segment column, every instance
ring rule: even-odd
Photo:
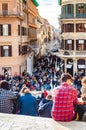
[[[76,71],[77,74],[77,59],[73,59],[73,77]]]
[[[66,67],[67,63],[67,59],[64,60],[65,64],[65,74],[67,72],[67,68]]]

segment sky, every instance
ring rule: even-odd
[[[37,0],[37,1],[39,4],[39,6],[37,7],[39,11],[40,16],[42,16],[44,18],[48,19],[49,23],[54,26],[54,27],[58,29],[59,25],[58,18],[60,14],[60,6],[58,4],[58,0]]]

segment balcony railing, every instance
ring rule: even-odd
[[[86,56],[86,51],[77,51],[76,50],[75,55],[83,56],[81,55]]]
[[[0,16],[18,16],[23,17],[23,13],[21,11],[17,11],[9,10],[11,11],[5,10],[4,11],[0,11]]]
[[[59,17],[62,18],[68,18],[66,19],[74,18],[74,14],[69,14],[63,15],[63,14]]]
[[[73,15],[75,14],[64,14],[66,15],[61,15],[60,18],[63,19],[68,19],[75,18],[73,19],[80,18],[86,18],[86,14],[76,14],[76,16]]]
[[[76,18],[86,18],[86,14],[76,14]]]
[[[72,50],[74,51],[68,50],[60,50],[59,53],[59,55],[61,55],[69,57],[73,56],[74,57],[86,57],[86,51],[82,51],[84,50],[80,51],[77,50],[77,51]],[[66,53],[64,52],[68,52],[68,54]]]

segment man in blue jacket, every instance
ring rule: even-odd
[[[38,104],[36,98],[31,94],[29,89],[27,87],[23,87],[21,90],[19,98],[19,103],[18,101],[19,105],[19,114],[33,116],[38,116]]]

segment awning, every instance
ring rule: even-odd
[[[33,4],[37,7],[39,6],[38,2],[36,0],[32,0]]]
[[[78,65],[78,68],[81,69],[85,69],[86,68],[85,65]]]
[[[70,68],[69,69],[73,66],[71,64],[67,64],[66,67],[66,68]]]
[[[58,5],[61,5],[61,0],[58,0]]]

